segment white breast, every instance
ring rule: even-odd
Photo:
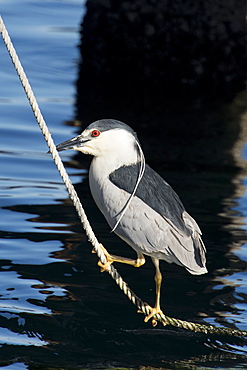
[[[117,216],[121,211],[126,203],[130,195],[128,193],[114,185],[109,179],[109,174],[116,168],[113,169],[110,162],[102,161],[100,157],[98,158],[94,158],[90,167],[89,175],[89,179],[90,189],[95,202],[100,210],[104,215],[110,226],[112,228],[114,227],[117,221]]]

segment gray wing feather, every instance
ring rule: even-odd
[[[166,182],[154,171],[147,164],[145,171],[134,197],[125,216],[121,222],[121,228],[116,229],[116,233],[134,247],[139,244],[143,252],[152,256],[182,265],[192,274],[200,274],[206,272],[205,263],[205,247],[200,236],[201,232],[196,222],[186,211],[179,197],[167,182]],[[138,165],[124,166],[110,174],[109,179],[114,185],[130,194],[132,193],[135,186],[138,174]],[[135,234],[138,233],[138,242]],[[160,215],[155,216],[156,212]]]
[[[180,199],[176,193],[166,181],[161,178],[158,174],[147,165],[146,166],[145,171],[135,194],[135,196],[139,198],[158,213],[170,221],[180,230],[186,235],[190,235],[184,223],[182,215],[185,209]],[[132,193],[136,183],[139,171],[138,164],[121,167],[110,174],[109,178],[112,183],[130,194]]]

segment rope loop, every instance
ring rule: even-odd
[[[7,31],[7,30],[0,15],[0,30],[2,37],[10,56],[23,87],[35,117],[46,141],[50,152],[69,194],[70,198],[74,205],[87,236],[99,258],[102,264],[106,264],[106,258],[102,251],[100,244],[93,231],[73,185],[67,173],[55,146],[54,142],[42,115],[31,87]],[[172,325],[172,326],[189,330],[196,332],[201,332],[205,333],[243,337],[247,337],[247,331],[227,328],[210,326],[179,320],[180,319],[171,318],[163,314],[154,314],[154,319],[163,323],[163,325]],[[108,272],[122,291],[129,299],[143,314],[148,315],[150,309],[127,285],[113,265],[110,265]]]

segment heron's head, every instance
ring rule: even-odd
[[[58,151],[73,149],[82,152],[82,153],[92,155],[96,157],[106,156],[113,156],[126,158],[127,162],[135,162],[137,159],[139,142],[135,133],[129,126],[119,121],[110,119],[104,119],[92,123],[79,135],[56,146]]]

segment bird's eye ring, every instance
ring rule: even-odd
[[[94,130],[91,132],[91,136],[94,137],[98,137],[100,135],[100,131],[96,130]]]

